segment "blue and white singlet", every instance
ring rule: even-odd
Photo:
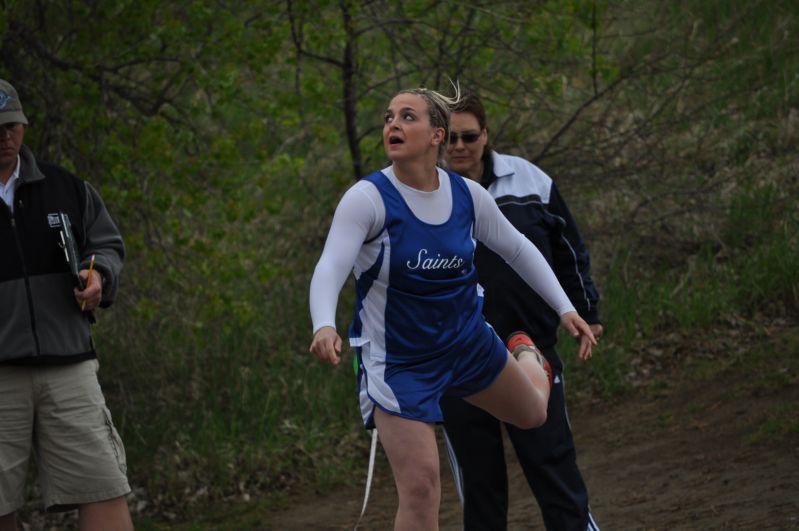
[[[351,345],[358,348],[360,367],[359,381],[361,409],[366,425],[371,426],[374,404],[393,414],[426,422],[439,422],[443,419],[437,402],[444,393],[465,396],[484,390],[498,375],[507,363],[507,351],[492,329],[485,323],[473,259],[476,242],[472,234],[475,218],[472,197],[462,177],[449,173],[452,196],[452,209],[449,219],[438,225],[429,224],[416,217],[396,188],[382,172],[375,172],[363,178],[377,187],[385,207],[385,223],[378,235],[365,243],[353,269],[356,279],[356,305],[354,318],[349,331]]]

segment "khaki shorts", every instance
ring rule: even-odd
[[[38,478],[44,504],[48,510],[67,510],[81,504],[111,499],[127,494],[130,490],[126,476],[126,462],[124,448],[107,409],[96,375],[99,365],[96,359],[63,366],[14,366],[0,365],[0,473],[0,516],[16,511],[24,504],[24,490],[29,458],[33,449],[36,455]]]

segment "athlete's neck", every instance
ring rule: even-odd
[[[392,165],[394,173],[399,181],[408,186],[422,191],[429,192],[437,190],[440,185],[438,174],[438,170],[437,165],[420,162],[398,162],[394,161]]]

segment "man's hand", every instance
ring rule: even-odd
[[[90,273],[88,269],[79,270],[79,274],[86,286],[82,291],[74,287],[74,294],[79,306],[81,306],[83,311],[90,311],[96,308],[100,303],[102,299],[102,278],[99,272],[95,270]]]
[[[319,329],[314,336],[309,350],[321,361],[329,363],[335,366],[339,364],[341,360],[339,355],[341,351],[342,340],[333,327],[326,326]]]

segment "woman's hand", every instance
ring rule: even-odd
[[[339,355],[341,351],[342,340],[333,327],[326,326],[319,329],[315,334],[309,350],[320,360],[331,364],[335,366],[339,364],[341,360]]]
[[[587,336],[583,335],[580,338],[580,351],[583,352],[587,349],[587,353],[586,357],[582,357],[582,359],[587,359],[592,356],[592,351],[591,347],[590,340]],[[595,339],[597,340],[603,335],[604,331],[602,324],[593,324],[588,326],[589,327]]]
[[[585,360],[591,357],[592,353],[592,346],[597,344],[597,340],[590,326],[578,315],[576,311],[572,311],[566,313],[561,316],[561,323],[574,338],[580,341],[580,345],[578,350],[578,354],[581,359]]]

